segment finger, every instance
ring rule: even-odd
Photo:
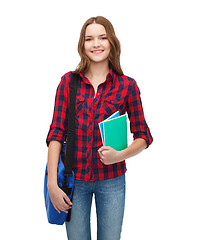
[[[99,152],[99,157],[101,158],[103,156],[101,152]]]
[[[100,160],[104,165],[105,163],[105,159],[104,158],[100,158]]]
[[[109,146],[106,146],[102,149],[104,150],[108,150],[113,149]]]
[[[60,212],[60,211],[58,207],[52,202],[54,208],[59,214]]]
[[[103,154],[99,154],[99,157],[102,162],[103,162],[104,159],[104,155]]]
[[[71,208],[72,206],[68,204],[65,200],[64,198],[63,201],[61,203],[61,207],[65,210],[67,210]]]
[[[103,152],[101,151],[105,150],[106,146],[102,146],[102,147],[98,149],[98,152]]]
[[[55,209],[60,215],[61,211],[55,206],[54,207]]]
[[[62,212],[68,213],[68,210],[63,208],[60,209],[61,211]]]
[[[55,209],[60,215],[61,211],[57,208],[55,206]]]
[[[72,205],[72,203],[68,196],[67,196],[65,193],[63,197],[64,199],[68,205]]]
[[[103,146],[105,147],[101,147],[103,148],[98,152],[102,154],[106,151],[108,151],[112,149],[112,148],[108,146]]]
[[[104,155],[103,154],[99,154],[100,159],[103,161],[104,157]]]
[[[101,152],[103,149],[103,147],[102,147],[98,149],[98,152]]]
[[[65,201],[68,205],[72,205],[72,202],[71,201],[65,192],[61,189],[62,193],[62,196],[65,204]]]
[[[104,161],[106,160],[101,160],[101,162],[105,165],[106,165],[108,164]]]
[[[68,213],[68,209],[64,208],[63,207],[61,211],[67,213]]]
[[[66,204],[67,205],[63,204],[61,206],[60,204],[59,210],[63,211],[64,212],[68,213],[68,210],[72,207],[70,206]]]

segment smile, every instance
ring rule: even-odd
[[[95,51],[91,51],[91,53],[96,54],[102,53],[104,50],[93,50]]]

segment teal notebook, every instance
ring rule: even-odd
[[[104,146],[105,146],[104,131],[104,126],[103,125],[104,121],[106,121],[117,117],[121,115],[120,114],[118,110],[117,112],[116,112],[109,117],[103,121],[99,123],[99,125],[102,141]]]
[[[127,136],[127,119],[126,114],[120,116],[107,121],[104,121],[103,124],[104,132],[105,146],[109,146],[113,148],[118,151],[120,151],[128,147]]]

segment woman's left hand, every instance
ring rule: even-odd
[[[102,164],[108,165],[120,162],[121,160],[121,151],[117,151],[114,149],[108,146],[102,146],[98,151],[100,158],[100,160],[104,163]]]

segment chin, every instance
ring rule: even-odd
[[[108,60],[108,57],[104,58],[100,58],[102,59],[96,58],[90,58],[89,57],[90,61],[97,63],[99,63],[104,62]]]

